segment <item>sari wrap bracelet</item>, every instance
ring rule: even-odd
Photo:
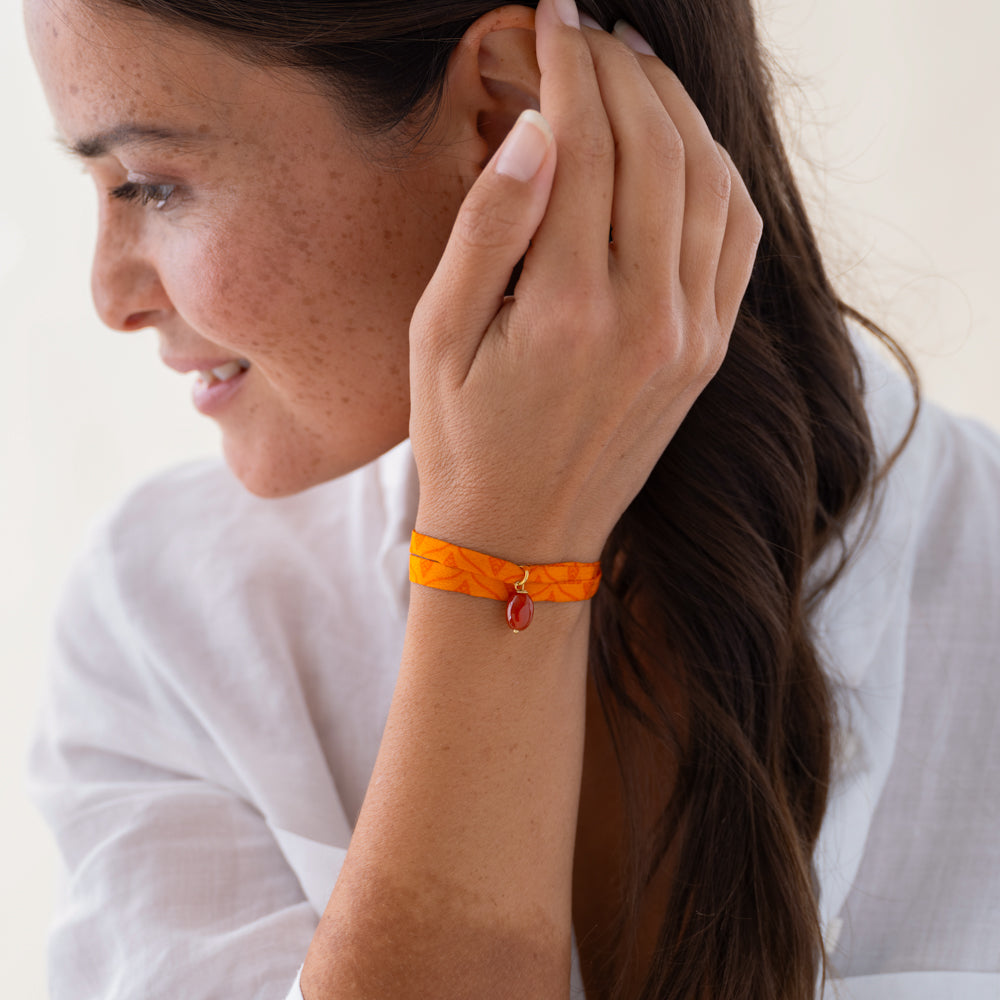
[[[588,600],[596,593],[601,579],[600,563],[567,562],[533,565],[522,565],[443,541],[414,531],[411,537],[409,577],[412,582],[441,590],[506,601],[506,622],[515,633],[527,628],[533,617],[534,601],[565,602]]]

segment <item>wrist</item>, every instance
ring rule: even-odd
[[[553,513],[521,509],[499,510],[493,505],[484,505],[473,512],[465,512],[460,504],[444,502],[436,504],[422,497],[414,525],[417,532],[523,566],[569,562],[592,563],[600,561],[605,539],[590,538],[575,525],[561,526]]]
[[[516,633],[525,630],[533,621],[535,601],[560,604],[587,601],[594,596],[600,584],[601,568],[599,561],[584,563],[574,561],[540,564],[519,564],[415,531],[411,535],[409,574],[411,582],[433,589],[504,602],[507,624]]]

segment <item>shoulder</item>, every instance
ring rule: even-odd
[[[400,446],[375,463],[307,492],[275,501],[251,496],[220,462],[198,462],[169,470],[138,485],[95,528],[64,589],[50,643],[48,693],[36,743],[35,775],[56,773],[66,745],[101,747],[129,759],[146,757],[179,773],[210,773],[215,782],[242,789],[240,774],[300,774],[303,780],[326,772],[325,759],[345,761],[344,747],[321,745],[310,733],[319,725],[330,738],[364,748],[362,763],[373,757],[399,660],[407,606],[407,557],[416,479],[408,446]],[[365,785],[352,771],[338,776],[348,790]],[[320,755],[309,768],[303,743]],[[262,734],[267,734],[268,758],[259,756]],[[284,795],[269,777],[263,784],[280,798]]]
[[[993,617],[985,603],[1000,587],[1000,436],[985,425],[950,413],[924,399],[914,422],[914,393],[900,371],[862,340],[859,344],[864,376],[865,399],[882,474],[876,483],[872,505],[858,512],[844,540],[852,554],[846,568],[817,610],[816,627],[836,674],[853,687],[873,661],[886,659],[885,642],[900,650],[908,628],[927,614],[957,618],[982,613],[981,630],[991,631]],[[815,567],[816,579],[822,579],[836,564],[841,551],[832,546]]]
[[[116,562],[126,567],[132,561],[148,571],[150,558],[158,565],[179,560],[191,570],[201,565],[210,551],[213,556],[225,555],[226,566],[240,561],[243,553],[260,550],[277,536],[305,534],[320,521],[333,530],[364,500],[364,493],[377,485],[376,466],[368,466],[340,479],[289,497],[265,500],[248,492],[221,460],[211,459],[184,464],[159,473],[135,485],[97,524],[90,544],[110,549]],[[257,544],[247,545],[251,531]]]
[[[402,445],[375,462],[341,478],[287,498],[265,500],[249,494],[220,461],[202,461],[176,467],[140,483],[96,525],[65,586],[56,623],[56,647],[70,663],[94,662],[97,646],[113,647],[116,660],[130,662],[132,672],[166,671],[175,679],[182,674],[193,680],[199,664],[212,663],[221,674],[254,668],[269,673],[282,663],[296,666],[321,656],[320,642],[305,648],[322,626],[331,643],[376,643],[377,621],[405,621],[406,599],[406,555],[415,501],[415,474],[408,445]]]
[[[997,654],[1000,642],[1000,438],[993,429],[924,401],[908,443],[881,482],[872,515],[858,535],[855,555],[821,608],[819,635],[837,690],[841,732],[837,777],[818,852],[825,882],[824,916],[831,919],[843,905],[844,934],[834,964],[849,975],[928,970],[981,970],[982,956],[995,946],[986,917],[995,907],[998,880],[983,874],[997,871],[990,806],[1000,792],[1000,770],[985,766],[998,736],[995,707],[1000,688]],[[867,395],[874,433],[884,456],[897,444],[911,417],[907,384],[889,369],[866,362]],[[931,942],[917,956],[912,942]]]
[[[933,487],[980,487],[1000,472],[1000,433],[982,422],[955,414],[923,397],[914,421],[915,397],[913,387],[898,364],[882,352],[867,332],[854,330],[854,341],[862,367],[865,402],[879,459],[883,464],[906,437],[912,421],[914,431],[893,466],[896,479],[922,479],[921,485]],[[975,476],[969,481],[968,474],[975,470],[984,474],[986,478]]]
[[[898,534],[900,542],[904,539],[918,560],[929,553],[957,559],[966,547],[976,550],[980,564],[1000,574],[1000,433],[977,420],[956,415],[924,398],[914,421],[914,391],[901,372],[862,341],[860,348],[864,375],[866,403],[880,465],[890,464],[876,492],[875,543],[880,533]],[[906,443],[893,462],[888,459],[905,439]],[[959,546],[944,552],[942,546]],[[912,433],[906,438],[912,420]]]
[[[362,576],[366,564],[376,556],[388,533],[399,534],[415,506],[415,476],[407,442],[377,460],[341,478],[285,498],[265,499],[250,494],[220,460],[203,460],[171,468],[136,485],[94,528],[83,560],[83,573],[111,573],[128,594],[158,589],[182,579],[197,592],[221,591],[234,582],[288,576],[295,567],[322,564],[327,575]]]
[[[910,437],[877,491],[873,542],[877,546],[879,537],[895,537],[901,554],[905,548],[913,567],[911,602],[916,605],[927,596],[928,586],[946,599],[946,606],[976,605],[990,590],[996,595],[1000,579],[1000,434],[985,423],[955,414],[926,399],[921,404]],[[870,360],[866,363],[867,402],[876,441],[882,461],[904,436],[913,411],[910,387],[900,375]]]
[[[813,620],[815,639],[836,693],[838,735],[834,785],[816,856],[823,890],[821,904],[828,927],[848,899],[847,923],[860,933],[847,932],[835,960],[843,972],[882,971],[919,936],[942,943],[935,953],[923,956],[916,968],[973,968],[968,957],[958,957],[957,942],[973,942],[975,919],[955,933],[960,905],[953,890],[929,874],[949,871],[961,854],[967,913],[976,914],[997,891],[980,874],[996,861],[984,846],[991,819],[982,805],[996,799],[999,771],[989,776],[980,763],[996,740],[995,713],[981,708],[995,704],[1000,684],[995,655],[1000,646],[1000,504],[1000,440],[991,429],[924,401],[905,447],[888,467],[885,461],[905,438],[913,416],[913,393],[904,377],[863,348],[867,408],[885,475],[878,483],[874,503],[847,531],[851,558],[818,607]],[[960,794],[955,776],[971,776]],[[830,552],[823,573],[836,563],[837,551]],[[970,957],[979,945],[961,944]]]

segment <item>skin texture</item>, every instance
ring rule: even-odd
[[[407,331],[411,313],[440,255],[459,204],[477,171],[475,162],[439,152],[391,170],[374,162],[373,151],[344,127],[333,105],[305,74],[253,67],[221,52],[201,37],[140,19],[96,13],[74,0],[31,0],[26,9],[29,39],[61,136],[70,145],[128,122],[191,134],[192,140],[120,145],[84,161],[97,189],[100,224],[91,280],[100,317],[116,331],[155,326],[166,359],[250,360],[252,366],[237,398],[218,416],[227,460],[249,489],[265,495],[286,494],[344,473],[383,452],[407,436],[409,406]],[[108,192],[127,181],[177,186],[163,206],[113,199]]]
[[[94,292],[103,317],[120,330],[154,325],[168,352],[217,350],[251,360],[250,378],[221,419],[228,461],[249,487],[263,493],[288,492],[343,472],[396,442],[410,429],[422,484],[416,529],[522,563],[597,559],[609,532],[721,362],[753,262],[761,225],[740,178],[673,74],[656,59],[579,23],[569,0],[541,0],[538,9],[501,7],[473,25],[449,62],[444,111],[424,152],[391,177],[363,154],[303,76],[242,66],[195,37],[131,19],[97,20],[76,0],[28,0],[28,33],[60,130],[71,144],[126,119],[186,127],[215,139],[178,163],[140,162],[122,148],[91,163],[103,205]],[[594,795],[608,761],[584,774],[589,608],[586,602],[539,606],[531,628],[513,638],[496,603],[414,586],[399,677],[375,769],[343,868],[307,954],[301,981],[306,1000],[459,997],[549,999],[568,994],[574,851],[615,851],[605,830],[576,831],[583,782],[585,824],[599,811]],[[109,188],[153,168],[183,174],[177,208],[124,206],[106,197]],[[503,135],[522,108],[539,105],[552,130],[526,136],[542,157],[514,175],[497,171],[519,132]],[[604,922],[600,886],[584,907],[592,924]],[[504,298],[509,276],[531,244],[514,296]]]

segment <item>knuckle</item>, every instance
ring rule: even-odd
[[[658,117],[651,125],[648,131],[650,145],[657,160],[663,167],[673,170],[683,170],[686,162],[687,153],[682,136],[671,120]]]
[[[670,353],[661,359],[665,366],[682,385],[702,387],[713,377],[721,366],[728,346],[728,335],[718,327],[714,317],[697,319],[689,315],[686,319],[680,320],[670,344]]]
[[[755,257],[763,235],[763,219],[753,204],[747,199],[745,204],[740,206],[731,225],[738,242],[743,251],[743,255],[751,260]]]
[[[713,140],[718,154],[730,170],[735,172],[736,168],[731,156],[725,146],[716,140]]]
[[[719,162],[729,175],[730,200],[737,204],[744,202],[752,208],[752,202],[742,177],[736,165],[728,151],[722,144],[715,142],[715,146]]]
[[[701,182],[708,193],[723,206],[729,206],[733,185],[732,172],[723,158],[716,153],[707,157],[699,173]]]
[[[573,138],[567,150],[572,156],[585,165],[602,166],[615,157],[615,144],[608,123],[604,121],[597,121],[588,116],[576,122],[573,129]]]
[[[520,220],[510,204],[487,202],[481,199],[465,202],[459,213],[453,227],[453,236],[461,244],[471,249],[488,249],[507,242],[513,234],[518,231]]]
[[[718,370],[725,355],[727,341],[718,328],[716,323],[690,323],[683,336],[683,348],[681,356],[675,363],[675,369],[683,384],[700,388],[707,384]]]
[[[635,344],[636,355],[635,366],[640,378],[645,380],[659,372],[669,372],[675,375],[679,368],[688,364],[684,352],[685,341],[683,320],[678,314],[672,301],[651,302],[652,310],[649,315],[657,317],[656,321],[639,325],[640,336]]]
[[[752,199],[741,177],[723,150],[732,178],[729,214],[729,226],[741,244],[745,246],[752,257],[755,253],[763,235],[764,227],[763,219]]]
[[[671,113],[682,105],[693,103],[685,87],[675,72],[662,62],[658,60],[648,67],[647,72],[663,104]]]
[[[703,378],[706,382],[718,372],[722,365],[728,351],[729,339],[728,332],[720,330],[717,326],[713,325],[709,332],[703,338],[700,368]]]

